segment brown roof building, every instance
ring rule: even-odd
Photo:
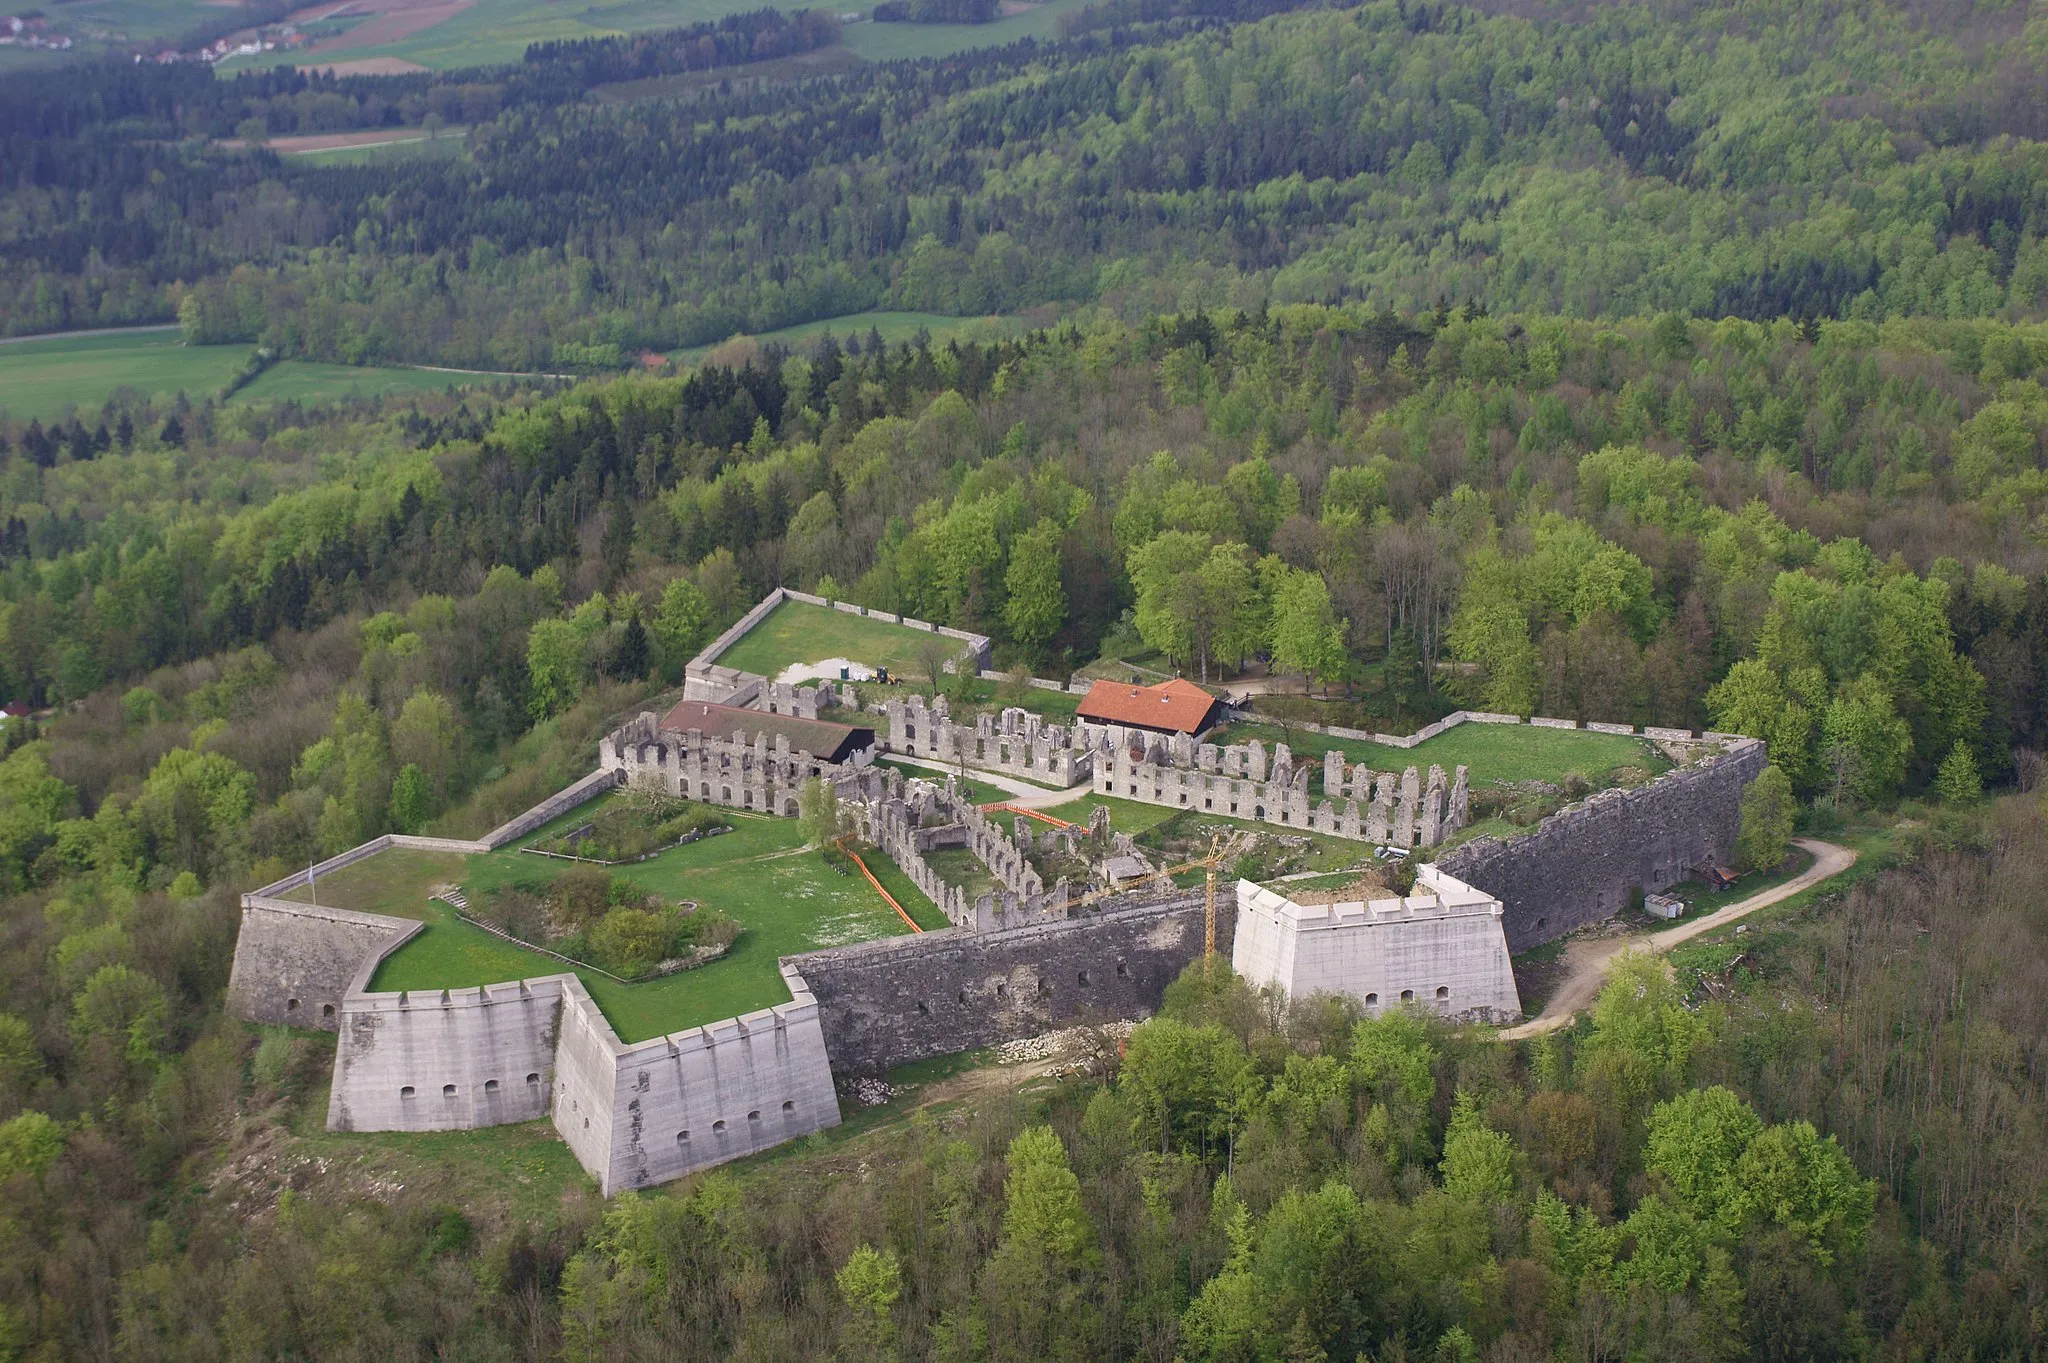
[[[751,742],[756,734],[767,734],[771,746],[777,736],[787,737],[790,748],[823,762],[841,763],[850,760],[853,753],[873,747],[875,739],[874,729],[710,703],[685,700],[670,710],[661,723],[662,730],[684,733],[694,730],[724,739]]]
[[[1118,725],[1165,733],[1199,735],[1222,721],[1224,714],[1222,701],[1184,679],[1176,678],[1155,686],[1137,686],[1106,680],[1097,680],[1077,708],[1078,718],[1094,723]]]

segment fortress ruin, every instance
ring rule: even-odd
[[[716,668],[716,647],[691,665],[685,701],[665,715],[643,712],[600,742],[598,770],[478,841],[386,835],[244,896],[228,1009],[247,1020],[337,1031],[330,1129],[432,1131],[549,1118],[605,1194],[660,1183],[839,1123],[834,1080],[1037,1033],[1081,1017],[1142,1017],[1157,1009],[1167,983],[1203,953],[1203,895],[1163,883],[1107,825],[1041,828],[961,800],[954,779],[912,779],[872,761],[899,741],[951,745],[946,759],[1087,781],[1095,792],[1273,826],[1418,849],[1437,848],[1471,817],[1467,769],[1377,771],[1323,754],[1320,803],[1310,803],[1311,765],[1281,746],[1197,744],[1192,737],[1089,724],[1051,725],[1018,711],[957,726],[941,706],[877,707],[888,736],[818,718],[845,713],[833,686],[790,687]],[[774,817],[798,814],[805,783],[828,781],[859,826],[942,909],[951,927],[785,957],[778,964],[789,1002],[643,1041],[623,1043],[576,976],[562,971],[478,988],[371,992],[378,965],[423,929],[416,920],[318,907],[283,897],[317,878],[394,847],[473,854],[503,847],[603,792],[628,783]],[[1512,839],[1471,838],[1419,868],[1411,895],[1314,906],[1243,881],[1216,923],[1218,943],[1247,978],[1297,995],[1331,989],[1378,1010],[1407,1003],[1457,1016],[1504,1021],[1520,1012],[1506,955],[1550,940],[1723,859],[1737,834],[1741,792],[1765,764],[1763,744],[1734,735],[1644,732],[1687,763],[1635,789],[1600,792]],[[950,848],[969,851],[992,887],[973,895],[939,875],[928,858]],[[1416,736],[1356,735],[1403,749],[1461,722],[1518,723],[1514,717],[1457,714]]]

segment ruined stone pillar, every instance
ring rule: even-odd
[[[1423,847],[1434,847],[1441,840],[1444,793],[1444,775],[1440,766],[1431,766],[1430,777],[1421,806],[1418,834],[1418,844]]]
[[[1390,840],[1393,845],[1405,848],[1414,846],[1416,818],[1420,801],[1420,780],[1417,768],[1411,765],[1405,769],[1401,779],[1400,796],[1394,817],[1394,825],[1390,831]]]
[[[1367,815],[1367,839],[1377,844],[1385,844],[1388,840],[1392,816],[1394,793],[1394,775],[1390,772],[1379,772],[1375,774],[1374,790]]]

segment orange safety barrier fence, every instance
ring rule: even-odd
[[[920,934],[925,931],[908,913],[898,901],[878,881],[859,854],[848,847],[842,842],[836,844],[854,863],[868,882],[898,914],[914,933]]]
[[[998,802],[982,806],[983,812],[1004,811],[1025,816],[1058,828],[1070,828],[1079,826],[1072,823],[1031,808]]]

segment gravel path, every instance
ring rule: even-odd
[[[1084,782],[1062,790],[1050,789],[971,766],[966,769],[966,783],[978,788],[987,787],[1000,791],[1007,797],[1005,802],[1025,808],[1046,808],[1066,803],[1090,793],[1093,784]],[[887,752],[888,761],[929,770],[938,776],[941,785],[945,774],[960,775],[959,766]]]
[[[1596,999],[1614,959],[1626,950],[1646,950],[1659,953],[1796,894],[1849,868],[1857,858],[1856,851],[1814,839],[1798,839],[1796,843],[1814,856],[1814,864],[1798,876],[1686,924],[1661,933],[1580,940],[1569,945],[1566,952],[1567,976],[1537,1018],[1499,1033],[1506,1040],[1549,1033],[1565,1025]]]

